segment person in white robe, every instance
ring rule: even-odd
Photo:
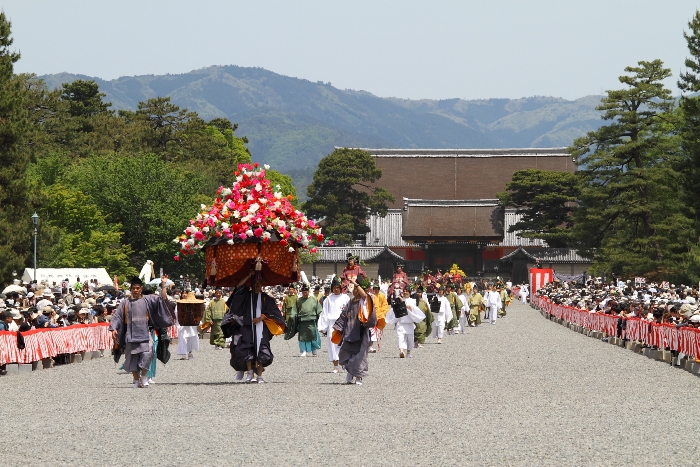
[[[199,331],[198,326],[181,326],[178,320],[177,325],[177,337],[178,341],[177,354],[181,360],[194,360],[193,351],[199,351]],[[188,295],[188,291],[183,291],[181,299],[186,299]],[[177,305],[175,309],[177,320]]]
[[[445,291],[444,287],[439,287],[437,300],[440,302],[439,312],[433,313],[433,337],[437,338],[437,343],[441,345],[446,322],[450,321],[452,317],[451,305],[444,295]]]
[[[498,310],[502,307],[502,302],[501,298],[500,293],[496,291],[494,285],[489,285],[489,289],[485,297],[486,306],[488,310],[488,315],[490,324],[495,325],[496,323]]]
[[[520,288],[519,293],[520,299],[523,303],[527,303],[527,298],[529,294],[528,287],[525,283]]]
[[[340,281],[335,276],[332,281],[331,288],[332,293],[323,301],[322,312],[318,320],[318,329],[320,333],[325,334],[327,341],[327,349],[329,361],[333,364],[333,373],[340,373],[339,360],[339,354],[340,346],[331,341],[334,324],[339,317],[343,308],[350,302],[350,296],[347,294],[342,294],[342,289]]]
[[[458,328],[460,334],[463,334],[465,329],[468,325],[467,324],[469,313],[469,308],[468,297],[460,287],[457,287],[457,293],[458,297],[463,305],[458,311],[459,315],[459,319]]]
[[[399,355],[400,358],[412,358],[410,351],[414,346],[414,337],[415,323],[421,322],[425,318],[425,314],[417,307],[416,300],[410,297],[410,291],[408,287],[403,291],[403,297],[392,300],[401,300],[406,306],[407,315],[397,317],[393,306],[389,311],[385,319],[387,324],[395,324],[395,326],[400,354]]]

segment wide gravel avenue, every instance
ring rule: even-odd
[[[164,367],[159,361],[154,385],[144,389],[131,389],[131,376],[118,371],[111,357],[1,378],[0,385],[4,399],[0,407],[1,461],[3,465],[404,465],[697,465],[700,428],[700,377],[574,332],[543,318],[540,313],[515,300],[498,324],[469,328],[464,335],[446,336],[441,346],[432,339],[410,359],[399,359],[395,332],[387,328],[380,352],[370,356],[370,374],[361,386],[343,386],[344,374],[332,374],[324,346],[318,357],[299,358],[296,338],[288,342],[277,336],[271,343],[275,361],[265,374],[267,385],[234,383],[235,372],[228,366],[228,351],[214,351],[205,340],[192,362],[173,359]]]

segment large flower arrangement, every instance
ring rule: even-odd
[[[194,254],[205,246],[210,239],[224,237],[230,245],[251,240],[266,242],[276,240],[293,251],[295,246],[307,249],[312,253],[316,253],[316,248],[313,244],[323,242],[324,237],[320,229],[313,220],[307,218],[304,213],[294,208],[290,202],[291,196],[285,197],[281,192],[279,185],[272,187],[265,175],[268,165],[261,167],[256,164],[240,164],[235,174],[236,180],[231,188],[219,187],[216,199],[211,206],[201,205],[201,210],[195,219],[190,220],[190,225],[173,241],[181,246],[174,260],[179,260],[181,256]]]

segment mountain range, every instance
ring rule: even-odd
[[[539,96],[516,99],[463,100],[458,98],[445,100],[384,98],[362,91],[335,88],[331,84],[284,76],[261,68],[231,66],[210,66],[183,74],[131,76],[108,80],[77,74],[63,73],[41,76],[50,88],[79,79],[96,81],[114,109],[136,109],[138,102],[159,96],[170,96],[173,103],[196,112],[206,120],[222,116],[239,125],[236,135],[248,137],[253,159],[293,176],[298,189],[306,186],[318,161],[336,147],[437,148],[500,148],[569,146],[575,138],[602,125],[601,113],[595,110],[602,96],[587,96],[571,101],[560,98]]]

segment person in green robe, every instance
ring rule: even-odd
[[[423,287],[419,285],[412,296],[416,301],[417,306],[426,316],[424,320],[418,323],[415,323],[414,336],[414,345],[417,349],[424,346],[426,336],[432,334],[432,325],[433,317],[428,304],[423,298]]]
[[[283,303],[283,308],[282,312],[285,317],[291,313],[292,309],[298,300],[298,296],[295,288],[293,285],[288,288],[287,294],[284,298]]]
[[[472,292],[469,297],[469,321],[471,328],[481,324],[481,309],[485,306],[485,302],[482,295],[481,295],[477,286],[472,289]]]
[[[292,328],[293,331],[285,333],[285,339],[288,340],[296,334],[298,335],[300,354],[301,357],[306,357],[309,352],[315,357],[318,351],[321,347],[321,340],[317,325],[319,317],[323,310],[320,304],[309,292],[309,286],[305,284],[301,287],[302,295],[295,303],[288,316],[285,316],[287,323],[287,329]]]
[[[446,289],[445,297],[448,301],[450,305],[452,312],[452,319],[446,324],[446,328],[449,334],[454,334],[460,332],[454,329],[458,327],[459,321],[459,312],[463,305],[457,294],[454,292],[454,288],[452,284],[447,284]]]
[[[227,308],[226,304],[222,298],[222,290],[217,287],[214,297],[206,308],[203,320],[204,323],[209,323],[211,327],[210,344],[215,346],[215,350],[222,350],[225,346],[225,340],[223,332],[221,328],[221,323],[226,312]]]
[[[511,303],[510,297],[506,291],[506,290],[502,283],[497,284],[497,291],[500,295],[502,304],[501,309],[498,313],[498,317],[506,317],[506,307]]]

